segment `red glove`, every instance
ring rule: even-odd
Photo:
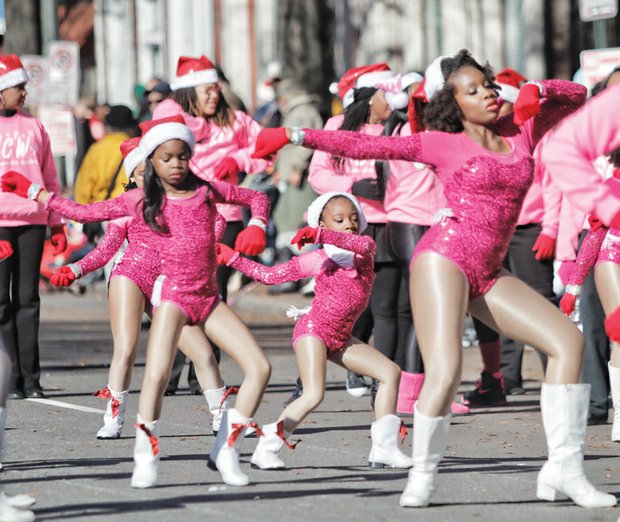
[[[50,277],[50,281],[53,286],[62,287],[68,287],[76,280],[76,276],[74,272],[67,266],[62,266],[59,270]]]
[[[9,257],[13,252],[13,250],[10,242],[5,240],[0,240],[0,261],[5,259]]]
[[[541,94],[538,85],[534,84],[525,84],[519,91],[517,98],[513,107],[514,113],[514,123],[520,126],[526,121],[540,113],[540,102]]]
[[[558,270],[557,273],[563,285],[567,285],[569,281],[570,276],[573,270],[575,265],[575,261],[563,261]]]
[[[278,128],[266,128],[261,130],[256,141],[255,152],[251,154],[251,157],[260,159],[270,157],[290,142],[289,138],[287,137],[286,130],[283,126]]]
[[[236,253],[236,251],[227,245],[222,243],[216,243],[216,259],[217,263],[223,265],[227,265],[232,258]]]
[[[28,190],[33,183],[20,173],[13,171],[8,171],[2,176],[1,181],[2,191],[9,192],[24,198],[28,198]]]
[[[214,173],[217,180],[225,182],[236,185],[238,184],[237,174],[241,171],[237,162],[233,158],[227,157],[220,162],[214,169]]]
[[[590,230],[593,232],[597,231],[599,229],[605,225],[594,215],[590,215],[588,218],[588,222],[590,226]]]
[[[64,230],[64,226],[59,225],[51,227],[51,244],[54,246],[53,255],[57,255],[65,251],[67,247],[67,239]]]
[[[556,239],[541,233],[538,237],[531,251],[536,252],[535,259],[538,261],[550,259],[554,257],[556,245]]]
[[[575,308],[577,297],[576,295],[568,292],[565,292],[562,297],[560,301],[560,308],[567,316],[571,315]]]
[[[256,255],[262,252],[266,246],[266,238],[265,231],[257,225],[250,225],[239,234],[235,242],[235,250],[236,250],[247,255]]]
[[[616,342],[620,342],[620,307],[618,307],[610,314],[606,317],[605,322],[605,330],[610,340]]]
[[[292,246],[296,244],[299,250],[301,250],[305,244],[312,244],[316,242],[319,233],[319,229],[309,226],[305,226],[298,231],[291,241]]]

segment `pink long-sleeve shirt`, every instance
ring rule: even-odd
[[[0,117],[0,177],[9,170],[14,170],[22,174],[32,182],[39,184],[49,191],[54,192],[60,192],[60,186],[51,150],[49,137],[43,126],[36,118],[19,110],[12,116]],[[63,224],[60,216],[54,212],[49,212],[35,202],[28,200],[7,192],[0,192],[0,227],[12,227],[32,225],[46,225],[53,226]]]
[[[387,181],[384,202],[384,206],[387,216],[387,221],[427,226],[432,224],[439,209],[445,206],[446,201],[442,184],[432,168],[422,163],[395,160],[389,162],[389,176]],[[411,135],[410,125],[404,125],[399,135],[403,137]]]
[[[313,155],[309,168],[308,181],[316,193],[321,194],[332,191],[346,192],[351,193],[353,182],[366,178],[376,179],[375,159],[364,159],[360,160],[343,158],[338,171],[332,161],[333,157],[330,153],[317,150]],[[369,223],[385,223],[387,219],[387,214],[381,201],[358,197],[363,212]],[[365,124],[359,132],[367,135],[378,136],[383,132],[383,124]],[[324,126],[324,130],[335,130],[339,128],[345,115],[338,115],[329,119]]]
[[[329,258],[323,249],[315,250],[295,257],[289,262],[270,267],[252,261],[240,256],[234,257],[228,264],[252,278],[267,284],[276,284],[312,276],[316,276],[315,294],[310,311],[297,322],[293,336],[293,345],[300,338],[306,335],[316,336],[325,341],[329,356],[343,349],[351,337],[352,328],[362,312],[367,306],[374,279],[374,258],[376,247],[373,239],[368,236],[342,233],[320,228],[317,243],[333,245],[355,253],[355,260],[352,268],[341,267]]]
[[[524,199],[518,220],[517,225],[540,224],[542,225],[541,233],[553,238],[557,238],[559,226],[562,195],[560,190],[547,173],[540,157],[541,144],[536,147],[533,155],[535,162],[535,173],[533,182]]]
[[[186,123],[194,134],[196,142],[193,155],[190,163],[192,171],[199,177],[207,181],[215,180],[214,168],[224,159],[229,157],[235,160],[241,170],[249,174],[257,173],[266,169],[271,163],[263,159],[254,159],[250,157],[254,149],[257,137],[261,129],[260,125],[249,116],[241,111],[234,111],[234,121],[232,126],[221,127],[202,118],[192,116],[182,111],[181,107],[171,99],[166,99],[157,106],[153,114],[153,119],[158,119],[182,113]],[[241,207],[237,205],[218,204],[218,211],[228,221],[242,221]]]
[[[620,107],[620,84],[608,88],[590,100],[582,110],[567,118],[553,131],[542,151],[542,158],[555,182],[574,207],[588,214],[595,214],[604,224],[609,225],[620,208],[620,202],[596,171],[593,162],[600,156],[608,154],[620,146],[620,119],[617,114],[617,107]]]

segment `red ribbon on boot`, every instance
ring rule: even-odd
[[[403,421],[401,419],[401,422],[399,432],[401,440],[401,445],[403,444],[405,440],[408,433],[408,430]]]
[[[246,426],[246,424],[232,424],[231,428],[231,432],[227,440],[227,444],[229,448],[232,448],[238,439],[242,432]]]
[[[221,409],[225,401],[230,395],[234,395],[238,394],[239,388],[240,387],[233,386],[229,387],[228,387],[226,391],[222,397],[219,407],[220,412],[221,414]]]
[[[142,430],[149,438],[149,441],[151,445],[154,457],[159,454],[159,440],[157,436],[153,435],[149,429],[148,429],[144,423],[135,423],[135,427]]]
[[[260,427],[256,422],[249,422],[245,425],[249,428],[254,428],[255,432],[258,437],[260,437],[264,436],[264,433]]]
[[[116,398],[112,396],[110,389],[107,386],[103,389],[101,389],[91,395],[95,397],[105,399],[111,399],[111,404],[112,418],[118,417],[120,406],[120,401]]]
[[[288,442],[285,432],[284,427],[284,421],[280,420],[276,426],[276,434],[284,443],[289,449],[294,450],[301,441],[301,439],[299,439],[292,444]]]

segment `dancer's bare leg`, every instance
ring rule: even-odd
[[[243,417],[252,418],[260,402],[271,373],[271,365],[250,331],[233,310],[224,303],[220,302],[210,315],[205,323],[205,332],[207,336],[235,361],[242,368],[244,379],[237,396],[235,403],[235,408]]]
[[[374,407],[375,418],[379,419],[386,415],[395,414],[401,370],[398,366],[375,348],[366,344],[355,338],[351,338],[345,349],[330,360],[350,371],[376,379],[380,383],[376,395]]]
[[[298,338],[295,347],[297,365],[303,388],[303,394],[287,406],[279,416],[278,420],[284,420],[284,430],[290,434],[303,420],[309,414],[321,403],[324,397],[325,389],[326,371],[327,351],[322,339],[309,335]]]
[[[111,327],[114,344],[113,355],[109,372],[108,384],[111,389],[120,392],[129,388],[131,381],[133,367],[138,349],[142,318],[145,306],[145,298],[138,286],[128,278],[120,276],[111,278],[109,290],[109,306]]]
[[[550,384],[569,384],[580,383],[584,351],[584,341],[580,331],[559,309],[522,281],[515,277],[504,269],[497,281],[485,295],[471,302],[469,309],[472,314],[489,326],[507,337],[523,342],[543,352],[549,358],[544,382]]]
[[[160,418],[164,392],[169,380],[173,360],[181,331],[187,320],[185,315],[180,308],[171,302],[163,302],[155,311],[151,325],[147,348],[146,363],[139,403],[139,414],[144,422],[149,422]]]
[[[604,262],[596,267],[594,277],[597,291],[606,315],[614,311],[620,304],[620,266],[612,262]],[[620,368],[620,348],[618,343],[612,342],[612,348],[610,360],[612,366],[616,368]]]
[[[196,373],[196,376],[202,389],[207,390],[219,388],[223,387],[224,385],[218,365],[211,346],[205,335],[203,327],[197,326],[187,326],[182,329],[179,341],[179,349],[193,362]]]
[[[450,407],[460,383],[462,366],[462,333],[468,301],[469,286],[464,274],[453,262],[434,252],[424,252],[415,259],[410,276],[410,293],[414,322],[422,356],[424,361],[426,378],[416,406],[420,412],[429,417],[446,416],[450,411]]]

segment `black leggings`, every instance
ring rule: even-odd
[[[0,335],[10,357],[12,365],[9,387],[11,390],[40,388],[40,367],[38,338],[40,309],[39,284],[40,267],[46,230],[45,225],[33,225],[16,227],[0,227],[0,240],[10,241],[14,253],[7,259],[0,263]]]
[[[388,244],[395,259],[402,273],[402,277],[400,285],[400,292],[398,316],[398,337],[397,360],[402,361],[401,366],[402,370],[411,373],[424,373],[424,367],[415,332],[410,305],[409,292],[409,266],[415,247],[429,227],[427,226],[396,222],[388,222],[387,227],[387,234]]]
[[[232,267],[221,265],[217,267],[216,277],[218,290],[223,302],[227,302],[227,288],[228,282],[234,270]],[[244,226],[242,221],[229,221],[226,225],[224,235],[221,242],[232,248],[233,248],[238,234],[243,230]]]

